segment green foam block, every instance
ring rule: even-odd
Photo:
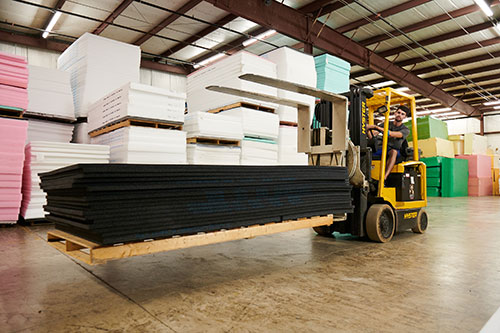
[[[440,178],[428,177],[427,178],[427,186],[430,187],[440,187],[441,185],[441,180]]]
[[[439,197],[441,195],[440,192],[440,188],[436,187],[427,187],[427,196],[430,197]]]
[[[446,122],[434,118],[429,116],[425,116],[417,118],[417,126],[418,138],[419,140],[432,138],[436,137],[448,140],[448,131]],[[410,129],[410,133],[407,139],[408,141],[412,140],[412,129],[411,122],[406,122],[405,125]]]
[[[449,197],[468,196],[468,180],[469,176],[468,169],[468,160],[463,159],[449,158],[443,158],[441,166],[442,167],[441,190],[443,197]]]
[[[432,167],[440,167],[442,162],[442,161],[445,157],[438,156],[436,157],[421,158],[421,161],[425,163],[427,167],[427,168]]]
[[[441,168],[439,167],[427,167],[426,172],[427,177],[430,178],[428,177],[440,178],[441,176]]]

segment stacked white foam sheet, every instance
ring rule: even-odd
[[[227,165],[239,165],[240,161],[241,147],[231,146],[213,145],[205,144],[187,144],[187,158],[189,164],[204,164]]]
[[[185,119],[184,129],[187,133],[188,138],[196,137],[201,138],[212,138],[232,140],[241,140],[243,137],[243,129],[241,119],[237,117],[228,116],[223,113],[215,114],[202,112],[198,112],[193,114],[188,114]]]
[[[278,138],[279,126],[279,119],[278,115],[269,112],[265,112],[244,107],[233,108],[220,113],[223,115],[233,117],[242,123],[244,136],[256,137],[259,138],[266,138],[275,140]]]
[[[183,123],[186,97],[186,94],[174,92],[160,88],[138,83],[131,82],[107,94],[96,102],[89,108],[88,117],[89,131],[93,131],[106,125],[128,117],[133,118],[150,119],[166,121],[177,123]]]
[[[316,88],[316,72],[314,59],[312,55],[308,55],[288,47],[280,47],[261,56],[276,64],[277,72],[277,78],[283,80]],[[311,96],[296,93],[278,89],[278,97],[298,101],[311,106],[311,114],[313,114],[315,102],[315,98]],[[292,107],[280,105],[275,111],[279,116],[281,121],[297,123],[297,109]]]
[[[245,51],[241,51],[231,56],[222,59],[189,75],[187,79],[187,101],[189,113],[208,110],[238,102],[246,102],[259,105],[263,105],[275,108],[276,104],[264,102],[232,95],[209,91],[206,87],[212,85],[217,85],[270,95],[277,96],[277,89],[275,88],[239,79],[239,75],[250,73],[276,78],[276,65],[270,61]]]
[[[116,163],[158,164],[187,164],[186,149],[186,133],[182,131],[144,127],[131,126],[122,128],[91,138],[91,144],[102,144],[110,146],[110,163]]]
[[[74,124],[72,124],[49,121],[44,120],[32,119],[28,119],[29,121],[27,142],[36,141],[44,141],[57,142],[68,143],[72,140]]]
[[[28,92],[29,102],[27,112],[39,113],[69,119],[75,118],[73,99],[70,81],[70,73],[56,69],[52,69],[29,65],[29,72]]]
[[[58,69],[66,71],[70,73],[74,105],[74,109],[76,117],[86,117],[89,106],[104,95],[129,82],[139,82],[139,78],[140,56],[141,52],[139,47],[109,39],[88,33],[85,33],[61,54],[58,60]]]
[[[262,139],[258,139],[246,137],[241,143],[241,152],[240,165],[278,165],[278,145],[275,141]]]
[[[86,144],[90,144],[90,137],[88,133],[89,132],[88,127],[88,123],[86,122],[80,122],[82,123],[78,123],[74,124],[73,136],[71,142],[74,143]]]
[[[22,186],[23,197],[21,207],[21,215],[26,219],[32,219],[43,218],[45,214],[43,208],[46,203],[46,194],[41,190],[39,173],[47,172],[78,163],[109,163],[109,147],[101,145],[91,145],[38,141],[33,141],[26,146],[25,152],[26,156],[25,161],[23,177],[23,188]]]
[[[297,138],[298,134],[297,127],[289,126],[280,126],[279,130],[278,147],[279,151],[278,156],[278,161],[280,165],[308,165],[308,159],[307,154],[303,153],[297,153],[297,147],[298,143]]]

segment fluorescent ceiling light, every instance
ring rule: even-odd
[[[49,23],[44,31],[42,35],[43,38],[47,38],[49,34],[52,30],[56,23],[60,17],[62,13],[58,11],[55,11]]]
[[[495,109],[500,109],[500,105],[498,105],[496,106],[492,107]]]
[[[246,40],[242,43],[244,47],[247,47],[255,43],[260,40],[264,40],[264,39],[268,38],[276,33],[276,30],[272,29],[273,30],[269,30],[252,38]]]
[[[401,87],[394,90],[399,91],[406,91],[411,89],[407,87],[406,87]]]
[[[391,85],[396,83],[395,81],[389,80],[390,81],[386,81],[379,83],[371,85],[376,88],[380,88],[382,87]]]
[[[451,111],[452,109],[448,107],[447,108],[443,108],[428,110],[431,111],[433,113],[438,113],[440,112]]]
[[[483,103],[483,105],[487,106],[500,104],[500,100],[496,100],[498,101],[492,101]]]
[[[227,55],[223,54],[224,53],[219,53],[198,63],[193,65],[194,68],[196,69],[203,66],[208,65],[208,64],[213,62]]]
[[[442,113],[435,116],[438,117],[444,117],[454,115],[460,114],[461,113],[457,111],[453,111],[453,112]]]
[[[490,17],[494,14],[493,13],[490,7],[486,2],[485,0],[474,0],[474,1],[488,17]]]

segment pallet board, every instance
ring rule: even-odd
[[[250,238],[282,232],[329,225],[336,221],[344,220],[344,216],[335,218],[332,214],[327,216],[319,216],[305,219],[291,220],[278,223],[271,223],[263,225],[257,225],[241,228],[217,231],[186,236],[176,236],[168,238],[106,246],[102,246],[98,244],[59,230],[51,231],[47,233],[47,240],[50,245],[62,252],[74,258],[90,265],[102,264],[108,261],[136,256],[200,246]]]
[[[209,110],[206,112],[213,113],[217,113],[235,108],[242,107],[248,108],[265,112],[275,113],[275,109],[270,107],[260,105],[246,102],[238,102],[236,103],[230,104],[226,106],[221,107]]]
[[[104,127],[89,133],[90,137],[94,137],[124,127],[135,126],[139,126],[156,128],[171,129],[182,130],[183,124],[179,123],[169,122],[165,122],[160,120],[156,120],[136,119],[128,118],[130,119],[121,120],[118,122],[110,124]]]
[[[299,126],[298,125],[296,122],[284,121],[280,121],[280,125],[290,126],[295,127]]]
[[[240,141],[234,140],[230,140],[214,138],[198,137],[194,137],[190,138],[187,138],[186,140],[188,144],[213,144],[217,145],[234,146],[239,146],[241,145]]]
[[[38,112],[27,111],[24,113],[24,117],[27,118],[52,121],[66,123],[72,123],[76,122],[77,119],[73,117],[68,117],[61,115],[56,115],[40,113]]]
[[[24,111],[22,108],[11,107],[7,106],[0,105],[0,116],[4,116],[14,118],[22,118]]]

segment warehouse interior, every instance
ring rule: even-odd
[[[500,0],[171,0],[5,0],[0,6],[0,332],[196,331],[387,331],[500,332],[500,183]],[[393,169],[389,162],[397,150]]]

